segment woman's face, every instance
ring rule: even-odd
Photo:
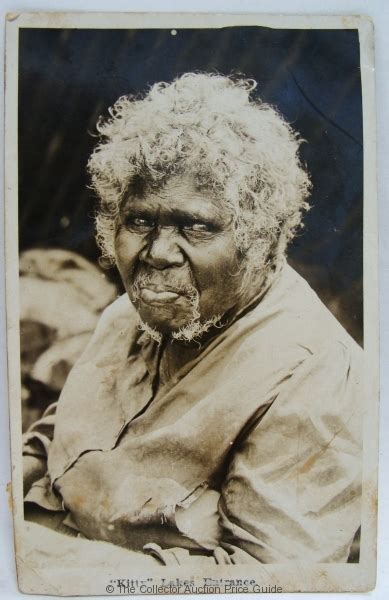
[[[192,178],[175,176],[159,191],[133,195],[122,203],[115,239],[115,251],[118,268],[125,287],[142,320],[152,328],[164,334],[174,332],[185,326],[195,318],[203,322],[226,313],[239,304],[239,291],[242,279],[239,270],[239,264],[231,218],[223,206],[203,190],[199,191]]]

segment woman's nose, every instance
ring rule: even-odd
[[[144,262],[157,269],[163,269],[175,266],[181,266],[184,264],[185,260],[184,254],[177,243],[177,233],[174,227],[160,227],[152,233],[147,245],[140,254],[140,259]]]

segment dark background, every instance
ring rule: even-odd
[[[305,277],[331,310],[359,343],[363,340],[362,242],[363,238],[363,171],[362,114],[358,32],[353,30],[281,30],[256,27],[231,27],[217,30],[178,30],[175,36],[168,30],[92,30],[20,29],[19,82],[19,197],[20,249],[58,247],[71,249],[94,261],[98,259],[91,216],[96,200],[87,186],[86,163],[96,140],[93,136],[96,121],[119,96],[140,91],[156,81],[169,81],[178,75],[191,70],[216,71],[225,74],[239,72],[258,81],[257,93],[265,101],[275,105],[307,142],[301,149],[301,156],[308,168],[313,182],[312,209],[306,216],[304,229],[289,248],[289,261]],[[112,280],[119,281],[113,268],[109,273]]]

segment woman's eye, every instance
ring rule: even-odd
[[[151,220],[143,218],[138,217],[134,217],[127,220],[127,224],[129,228],[134,229],[140,231],[148,231],[154,228],[154,222]]]
[[[200,233],[207,233],[211,231],[210,227],[205,223],[198,222],[194,222],[183,227],[184,231]]]

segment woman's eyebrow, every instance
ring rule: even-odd
[[[201,221],[205,223],[217,223],[220,221],[220,217],[217,215],[211,215],[205,211],[197,210],[188,211],[180,209],[171,209],[170,213],[177,221],[184,222],[190,222]]]
[[[130,203],[128,203],[122,207],[122,211],[124,212],[126,216],[133,216],[137,217],[137,216],[141,217],[142,216],[151,217],[155,218],[158,214],[147,206],[135,206]]]
[[[150,218],[154,220],[159,219],[170,219],[178,225],[200,221],[206,224],[220,225],[222,221],[221,217],[217,212],[210,215],[208,211],[204,210],[204,211],[196,209],[188,210],[177,208],[163,208],[156,210],[146,204],[148,203],[133,205],[135,204],[127,203],[122,209],[125,216],[134,217],[141,217]]]

